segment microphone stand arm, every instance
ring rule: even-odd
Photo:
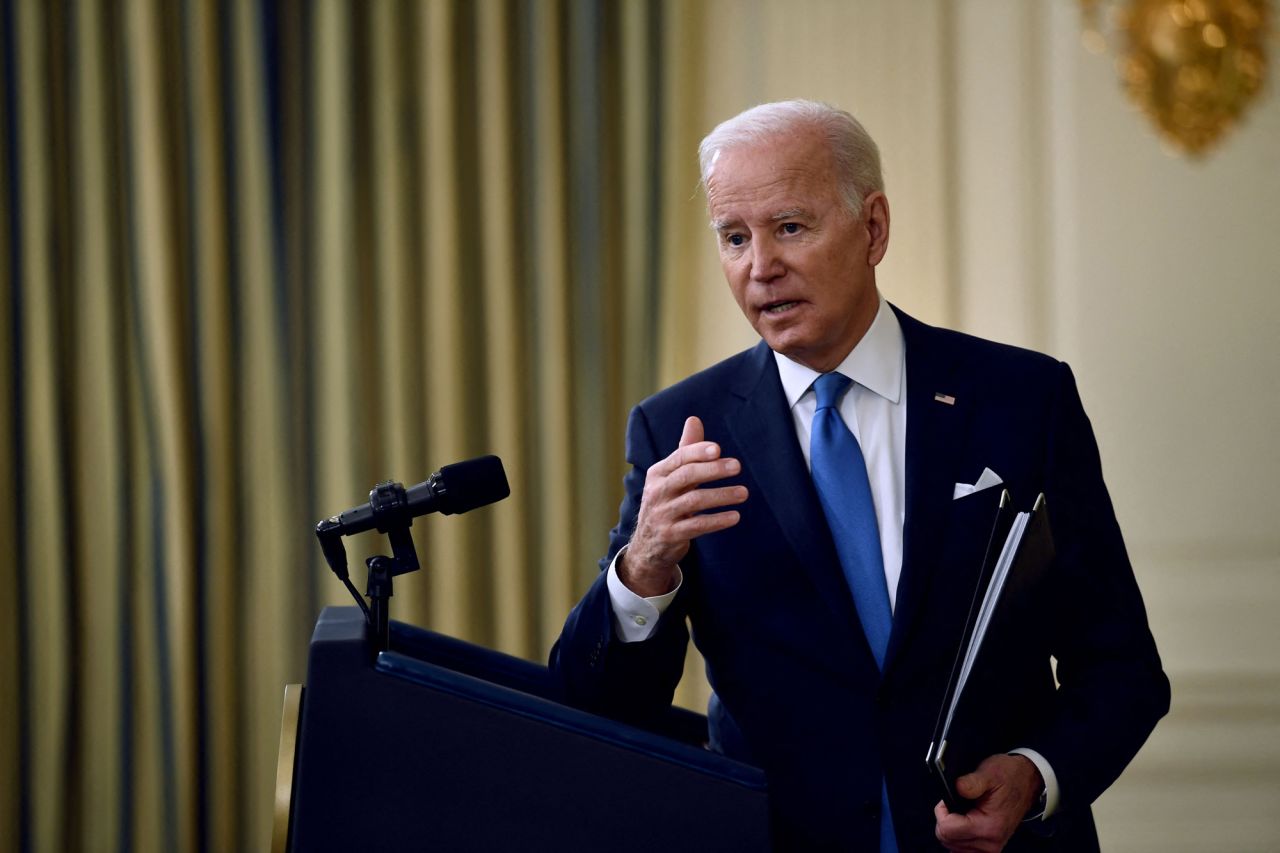
[[[413,521],[405,488],[401,483],[387,481],[376,485],[370,493],[370,505],[377,530],[387,535],[392,548],[392,556],[374,555],[366,559],[368,606],[350,581],[345,550],[342,541],[342,524],[338,516],[323,520],[316,526],[316,533],[329,566],[350,591],[365,615],[373,645],[373,656],[389,648],[389,600],[393,593],[392,577],[418,570],[420,566],[409,529]]]

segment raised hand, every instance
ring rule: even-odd
[[[736,475],[741,471],[741,464],[736,458],[722,457],[719,444],[704,440],[704,429],[699,417],[690,417],[685,422],[679,445],[674,452],[648,469],[636,526],[628,548],[618,566],[619,577],[626,586],[641,596],[661,595],[674,588],[677,564],[687,553],[693,539],[708,533],[725,529],[738,523],[741,515],[735,510],[703,514],[707,510],[741,504],[748,498],[748,489],[740,485],[700,488],[705,484]]]

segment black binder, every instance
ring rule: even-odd
[[[1026,597],[1027,592],[1046,572],[1055,555],[1045,498],[1041,493],[1030,512],[1014,513],[1007,489],[1002,495],[992,527],[985,555],[926,758],[928,772],[937,780],[948,809],[954,812],[966,812],[973,804],[956,794],[954,785],[958,777],[972,771],[984,756],[973,754],[964,741],[963,712],[974,700],[965,692],[974,674],[983,667],[983,648],[1002,642],[1017,642],[1017,638],[1002,636],[1002,628],[1010,622],[1009,615]],[[962,724],[953,729],[953,722]]]

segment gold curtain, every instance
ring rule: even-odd
[[[0,618],[0,847],[16,850],[252,850],[267,846],[283,684],[303,680],[307,639],[320,607],[351,602],[325,567],[310,531],[316,520],[355,504],[380,479],[416,482],[442,464],[492,451],[504,459],[513,497],[471,516],[422,519],[413,529],[425,571],[398,581],[393,616],[530,658],[543,659],[568,609],[592,578],[619,500],[625,413],[680,361],[687,293],[682,256],[702,224],[693,196],[696,102],[684,77],[700,26],[695,8],[674,0],[404,2],[3,0],[0,4],[0,277],[0,533],[10,552],[0,564]],[[370,535],[352,551],[352,565],[385,545]]]

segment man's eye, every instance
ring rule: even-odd
[[[729,246],[736,247],[740,247],[745,244],[745,239],[743,235],[739,234],[731,234],[726,236],[725,241]]]
[[[800,223],[790,222],[785,222],[781,227],[782,231],[787,234],[797,234],[801,229]]]

